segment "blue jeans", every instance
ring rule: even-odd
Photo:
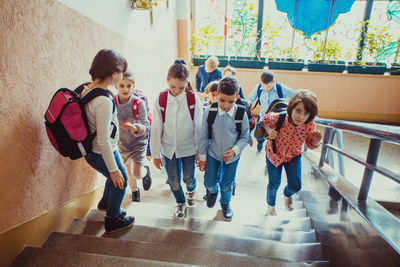
[[[120,215],[120,207],[123,197],[125,193],[125,189],[127,185],[127,177],[125,169],[119,155],[118,151],[114,151],[113,153],[118,167],[122,174],[125,180],[124,185],[124,189],[120,189],[115,187],[111,179],[110,174],[108,170],[101,154],[94,153],[86,154],[85,159],[89,165],[102,174],[107,178],[106,181],[104,190],[103,195],[103,199],[107,201],[108,205],[106,212],[106,216],[109,218],[114,218]]]
[[[195,190],[196,186],[196,180],[194,176],[195,168],[195,155],[186,157],[178,158],[177,159],[174,153],[173,159],[169,159],[163,155],[162,156],[164,159],[165,164],[164,165],[167,173],[169,185],[177,203],[180,204],[185,203],[185,196],[181,184],[181,173],[183,173],[183,180],[186,185],[187,190],[191,192]]]
[[[282,166],[285,168],[287,179],[287,184],[284,190],[284,196],[289,197],[295,193],[301,190],[301,167],[302,169],[301,160],[301,155],[295,157],[289,162],[285,162],[280,165],[276,168],[269,160],[266,156],[266,163],[268,168],[268,172],[269,182],[267,188],[267,195],[266,199],[269,206],[275,206],[276,200],[276,194],[281,182]]]
[[[221,195],[220,200],[221,203],[230,203],[232,191],[233,184],[235,179],[237,167],[238,165],[239,159],[234,162],[227,164],[221,160],[217,160],[209,155],[207,155],[206,165],[204,179],[204,184],[209,193],[218,193],[218,182],[220,186]]]

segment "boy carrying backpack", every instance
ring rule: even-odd
[[[252,103],[256,102],[255,107],[259,104],[261,106],[258,118],[257,117],[257,122],[267,113],[267,110],[272,101],[278,98],[290,98],[293,93],[293,90],[280,83],[276,82],[274,79],[274,74],[270,71],[266,71],[261,74],[261,81],[252,91],[250,95],[247,100],[252,104]],[[257,138],[256,136],[258,142],[257,146],[257,150],[260,151],[262,150],[265,139],[264,137]],[[257,123],[256,128],[256,132],[259,127]]]
[[[223,215],[226,220],[231,220],[234,215],[230,206],[230,202],[235,175],[241,152],[249,143],[249,125],[247,115],[245,117],[245,107],[235,104],[238,95],[239,83],[235,78],[227,77],[221,80],[218,86],[218,99],[217,103],[213,103],[210,108],[206,109],[203,115],[202,127],[198,142],[199,146],[199,170],[205,171],[204,180],[204,184],[209,193],[207,197],[207,207],[212,208],[215,204],[219,189],[221,193],[220,202]]]

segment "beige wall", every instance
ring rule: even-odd
[[[393,122],[400,123],[400,77],[392,76],[352,74],[342,74],[290,71],[278,70],[273,70],[276,80],[285,84],[294,89],[309,89],[317,94],[319,106],[319,116],[328,118],[354,120]],[[263,70],[237,69],[237,77],[243,89],[246,97],[250,94],[251,90],[260,82],[260,75]],[[192,71],[193,81],[198,68],[193,66]]]
[[[122,35],[76,11],[54,0],[5,1],[1,0],[0,27],[0,200],[0,234],[33,218],[37,217],[103,185],[105,178],[96,176],[96,172],[90,169],[83,159],[72,161],[59,155],[51,146],[45,133],[43,115],[55,90],[61,87],[72,87],[89,80],[88,70],[95,54],[102,48],[112,48],[126,56],[130,67],[136,74],[138,87],[147,92],[152,103],[159,90],[165,87],[165,79],[168,68],[177,54],[177,46],[175,9],[160,5],[154,12],[154,25],[150,24],[148,12],[134,12],[125,22],[135,24],[126,29],[126,34]],[[146,32],[141,31],[146,26]]]

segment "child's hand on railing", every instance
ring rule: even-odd
[[[310,142],[312,146],[317,147],[319,145],[322,138],[322,135],[320,131],[316,130],[310,134],[310,140],[311,138]]]

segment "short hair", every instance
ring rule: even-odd
[[[240,85],[236,78],[230,77],[226,77],[219,81],[218,88],[217,90],[218,94],[223,93],[221,94],[232,95],[237,95],[239,90]]]
[[[219,81],[212,81],[214,82],[210,82],[205,89],[205,92],[207,92],[207,91],[211,93],[216,92],[217,92],[218,88]]]
[[[132,71],[128,69],[127,69],[123,75],[123,79],[124,78],[128,79],[131,83],[135,83],[135,77]]]
[[[101,49],[96,55],[93,60],[89,73],[91,76],[93,81],[96,79],[104,80],[111,75],[116,72],[125,72],[128,65],[126,59],[121,55],[115,51],[108,49]]]
[[[236,74],[236,69],[234,67],[230,66],[226,66],[223,72],[224,75],[227,71],[230,71],[233,75],[234,77]]]
[[[298,89],[300,90],[295,90],[289,101],[288,107],[287,108],[287,112],[289,121],[292,121],[291,116],[293,110],[297,105],[298,103],[302,102],[304,105],[306,111],[310,113],[309,117],[308,118],[304,123],[308,123],[312,121],[318,113],[318,109],[317,100],[316,96],[312,91],[303,89]]]
[[[205,61],[205,65],[209,66],[210,68],[215,69],[218,67],[219,63],[219,61],[217,57],[215,56],[211,56]]]
[[[261,75],[261,79],[262,83],[266,84],[272,81],[274,81],[274,75],[272,71],[264,71]]]

